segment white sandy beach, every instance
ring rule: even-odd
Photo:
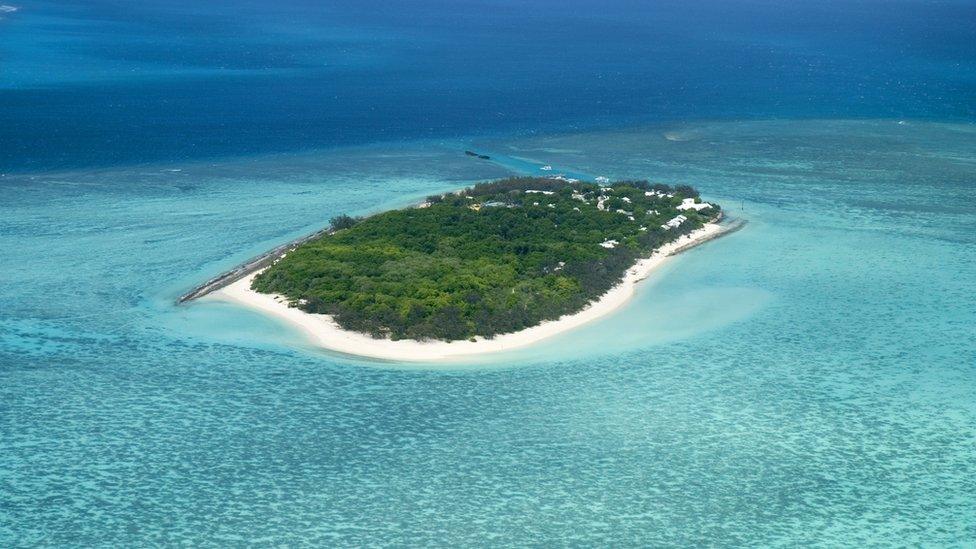
[[[575,328],[606,315],[622,306],[633,296],[636,284],[665,262],[669,256],[715,237],[723,231],[722,226],[713,223],[662,247],[653,256],[641,260],[629,269],[622,281],[598,300],[579,312],[520,331],[487,339],[479,338],[475,341],[457,341],[453,342],[375,339],[367,335],[342,329],[328,315],[310,314],[288,305],[284,297],[259,293],[250,289],[252,280],[260,271],[254,273],[210,294],[205,298],[231,302],[251,308],[273,316],[303,331],[313,344],[338,352],[385,360],[420,362],[437,361],[518,349]]]

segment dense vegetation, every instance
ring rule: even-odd
[[[454,340],[512,332],[579,310],[614,286],[637,259],[718,215],[718,206],[678,211],[683,198],[698,198],[698,192],[687,186],[652,185],[644,181],[618,182],[609,187],[558,178],[513,178],[476,185],[457,193],[430,197],[422,207],[386,212],[363,219],[344,216],[334,218],[331,233],[296,248],[254,279],[254,290],[281,294],[305,311],[333,315],[341,327],[379,337]],[[680,215],[688,218],[670,228],[662,227]]]

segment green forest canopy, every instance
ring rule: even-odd
[[[257,292],[283,294],[291,304],[308,312],[332,315],[342,328],[367,333],[375,337],[454,340],[513,332],[580,310],[614,286],[639,257],[650,255],[654,249],[697,228],[720,213],[718,205],[678,210],[687,197],[701,203],[695,188],[628,181],[605,186],[565,179],[522,177],[482,183],[456,193],[432,196],[420,207],[385,212],[362,219],[342,216],[333,219],[331,233],[299,246],[256,277],[252,286]]]

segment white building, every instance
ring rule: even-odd
[[[650,191],[646,191],[644,194],[645,196],[650,197],[656,196],[661,197],[665,197],[669,198],[674,197],[674,193],[664,193],[654,190]]]
[[[676,208],[679,210],[688,210],[693,209],[697,211],[711,207],[711,204],[705,202],[699,203],[695,203],[695,198],[686,198],[682,200],[682,203]]]
[[[687,220],[687,217],[683,215],[678,215],[666,223],[660,226],[664,229],[667,230],[680,226],[683,222]]]

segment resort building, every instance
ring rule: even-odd
[[[712,207],[711,204],[705,202],[699,203],[695,203],[695,198],[685,198],[680,205],[678,205],[676,209],[681,210],[686,210],[693,209],[697,211],[708,208]]]
[[[648,197],[652,197],[654,196],[671,198],[674,197],[674,193],[665,193],[655,190],[647,191],[643,194]]]
[[[663,229],[668,230],[680,226],[683,222],[687,220],[687,217],[683,215],[678,215],[661,226]]]

